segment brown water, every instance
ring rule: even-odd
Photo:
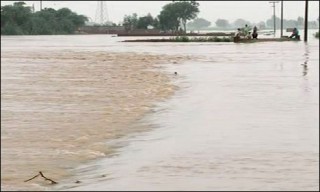
[[[170,84],[169,78],[165,74],[154,71],[156,64],[164,64],[168,62],[181,62],[181,57],[127,53],[113,53],[102,51],[46,50],[27,49],[22,51],[18,50],[6,50],[6,38],[3,38],[4,46],[2,50],[1,91],[2,111],[1,115],[2,151],[2,186],[5,190],[7,186],[13,189],[25,189],[30,187],[28,183],[22,182],[42,171],[55,180],[59,180],[70,175],[68,170],[87,160],[105,156],[115,150],[104,144],[106,140],[118,138],[131,132],[142,131],[145,127],[128,127],[131,123],[142,117],[150,108],[153,102],[167,97],[172,94],[176,87]]]
[[[50,186],[38,178],[27,183],[22,182],[42,171],[46,176],[59,182],[55,189],[116,190],[241,190],[318,190],[319,168],[319,42],[313,38],[308,44],[295,42],[248,44],[218,43],[163,43],[157,44],[116,42],[120,39],[101,35],[88,36],[60,36],[2,37],[1,75],[1,154],[2,158],[1,171],[2,189],[44,189]],[[178,76],[173,76],[173,71],[178,71]],[[77,180],[81,180],[81,184],[73,184]]]

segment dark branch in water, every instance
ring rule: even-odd
[[[41,174],[39,174],[23,182],[27,182],[31,180],[32,180],[40,175]]]
[[[51,184],[57,184],[57,182],[53,181],[53,180],[48,178],[44,176],[42,172],[40,170],[39,174],[38,174],[35,176],[23,182],[27,182],[31,180],[32,180],[40,175],[42,177],[47,181],[47,180],[51,182]]]
[[[40,170],[39,174],[44,178],[45,178],[45,180],[51,181],[52,184],[56,184],[58,183],[44,176],[42,172]]]

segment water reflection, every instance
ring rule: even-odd
[[[308,64],[307,66],[309,59],[309,55],[310,53],[309,48],[307,43],[305,43],[305,48],[304,59],[304,63],[300,65],[304,66],[303,67],[303,76],[306,76],[308,72]]]
[[[306,61],[303,65],[302,63],[303,67],[303,76],[306,76],[308,71],[308,68],[307,63]]]
[[[303,44],[305,45],[305,49],[304,49],[305,51],[303,55],[304,56],[303,60],[304,60],[303,64],[301,64],[303,68],[303,70],[302,75],[304,79],[303,83],[303,87],[305,91],[306,92],[310,92],[310,89],[308,80],[307,76],[308,72],[308,68],[309,56],[310,52],[308,43]]]

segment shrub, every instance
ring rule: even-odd
[[[175,39],[175,41],[180,42],[188,42],[191,40],[186,36],[177,36]]]

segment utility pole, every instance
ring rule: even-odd
[[[42,11],[42,0],[40,0],[40,11]]]
[[[273,21],[274,25],[274,37],[276,33],[276,22],[275,7],[275,3],[278,3],[278,1],[271,1],[268,3],[272,3],[273,5],[272,4],[273,10],[273,17],[274,23]]]
[[[304,24],[305,22],[304,31],[304,41],[307,42],[308,28],[308,0],[305,0],[305,19]]]
[[[281,33],[280,37],[282,38],[283,34],[283,0],[281,0]]]

